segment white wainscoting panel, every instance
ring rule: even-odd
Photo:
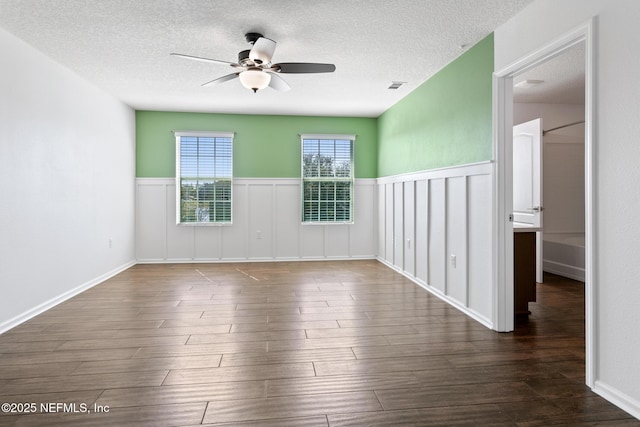
[[[222,227],[222,259],[227,260],[240,260],[248,258],[248,238],[249,226],[248,222],[250,205],[248,200],[249,196],[249,185],[236,185],[234,182],[233,191],[233,225]],[[199,233],[201,227],[197,226],[190,226],[194,233]]]
[[[492,281],[492,254],[486,244],[492,240],[492,230],[490,224],[492,224],[492,199],[488,190],[492,187],[491,175],[483,175],[467,176],[468,212],[467,232],[468,238],[467,244],[468,258],[468,306],[472,307],[474,311],[488,315],[492,311],[493,298],[490,285]]]
[[[299,182],[289,184],[283,183],[274,186],[275,194],[275,216],[274,220],[275,230],[274,234],[275,252],[276,259],[295,259],[300,257],[300,228],[290,226],[300,222],[300,200],[301,196]]]
[[[249,233],[248,237],[249,247],[249,257],[253,259],[268,259],[273,257],[273,247],[274,239],[273,230],[275,221],[274,202],[274,186],[270,184],[259,185],[261,184],[248,186],[249,222]]]
[[[428,254],[429,270],[428,283],[434,288],[446,295],[446,254],[447,250],[446,233],[446,191],[444,178],[435,178],[428,181],[429,191],[429,209],[426,214],[429,228]]]
[[[447,179],[446,188],[447,195],[446,200],[447,229],[446,234],[446,243],[447,251],[445,260],[446,262],[447,294],[463,306],[467,306],[467,194],[466,181],[467,177],[452,177]]]
[[[404,237],[404,199],[403,182],[397,182],[393,184],[393,209],[394,213],[393,218],[393,239],[394,265],[399,269],[404,270],[404,243],[403,245]]]
[[[166,234],[167,218],[167,182],[147,180],[142,188],[138,183],[136,190],[136,258],[140,259],[142,254],[143,258],[150,261],[157,261],[166,259],[166,249],[167,238]],[[169,220],[174,221],[175,214],[170,216]]]
[[[378,259],[485,325],[492,328],[492,296],[493,292],[492,263],[492,185],[493,163],[487,162],[382,178],[378,179],[378,195],[384,195],[384,205],[378,208],[379,221],[378,230],[384,230],[385,238],[379,240]],[[398,245],[399,239],[404,244]]]
[[[196,233],[194,231],[194,240],[195,256],[195,261],[202,261],[221,258],[222,254],[222,227],[204,227]]]
[[[176,192],[175,180],[171,178],[137,178],[136,183],[137,204],[136,217],[136,254],[138,262],[202,262],[323,259],[363,259],[376,257],[378,240],[378,191],[375,179],[356,179],[354,193],[354,224],[318,225],[301,225],[300,180],[280,178],[270,179],[235,179],[233,189],[233,224],[217,226],[194,226],[176,225],[175,210]]]
[[[328,258],[349,258],[350,245],[349,242],[349,229],[350,225],[335,225],[331,227],[323,227],[325,235],[324,241],[325,243],[325,256]]]
[[[309,225],[305,225],[300,228],[300,249],[301,247],[300,257],[306,259],[325,258],[325,234],[323,226]],[[298,223],[301,221],[298,218]]]
[[[387,228],[386,219],[386,214],[387,204],[385,203],[386,197],[386,185],[377,185],[377,199],[378,207],[377,214],[379,219],[377,222],[377,238],[378,238],[376,254],[380,255],[386,259],[386,255],[385,251],[387,246],[386,243],[386,226]]]
[[[403,241],[404,265],[404,270],[409,274],[415,276],[415,181],[408,181],[403,183],[403,187],[404,193],[403,198],[404,202],[403,209],[404,217],[403,221],[404,237]]]
[[[414,238],[415,244],[415,250],[416,270],[415,277],[423,283],[427,283],[429,267],[428,260],[428,244],[429,240],[427,215],[428,209],[427,199],[428,201],[427,180],[420,180],[415,182],[415,236],[420,236],[420,238]]]
[[[176,214],[175,203],[167,203],[166,210],[166,215],[167,221],[166,225],[167,257],[179,261],[186,261],[191,260],[195,257],[194,248],[194,235],[192,227],[179,227],[175,226]],[[166,186],[166,201],[175,200],[176,194],[175,185]]]
[[[389,263],[394,264],[394,194],[393,183],[387,183],[385,186],[385,215],[384,219],[385,229],[385,248],[384,250],[385,258]]]
[[[349,225],[349,256],[359,258],[370,258],[372,254],[377,254],[376,248],[378,243],[377,233],[378,229],[378,203],[377,199],[378,193],[378,189],[375,184],[375,180],[371,180],[367,185],[359,185],[355,188],[359,189],[354,199],[354,224]]]

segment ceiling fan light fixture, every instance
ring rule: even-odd
[[[250,51],[249,56],[250,60],[253,61],[254,64],[259,65],[265,64],[265,65],[269,64],[270,60],[271,60],[270,56],[266,53],[262,51],[260,51],[254,48]]]
[[[270,39],[266,38],[259,34],[254,34],[254,36],[260,36],[252,42],[250,42],[253,46],[249,53],[249,57],[253,63],[259,66],[269,66],[272,58],[274,54],[276,46],[276,42]],[[247,34],[251,35],[252,33]]]
[[[239,74],[239,78],[242,85],[246,88],[251,90],[255,93],[259,90],[266,88],[269,84],[271,79],[271,75],[269,73],[265,72],[258,68],[251,68],[244,71]]]

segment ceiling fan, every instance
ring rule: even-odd
[[[237,71],[204,83],[202,87],[225,82],[238,78],[244,87],[253,91],[254,93],[268,86],[278,91],[287,91],[291,89],[288,83],[277,74],[332,73],[336,68],[334,64],[292,62],[272,64],[272,59],[276,46],[276,42],[263,36],[262,34],[250,32],[245,35],[246,41],[252,45],[251,49],[238,52],[238,63],[175,53],[170,55],[188,59],[229,65]]]

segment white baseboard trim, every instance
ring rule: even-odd
[[[138,259],[136,264],[171,264],[192,263],[196,264],[209,263],[250,263],[273,262],[294,262],[317,261],[338,261],[361,260],[368,260],[377,259],[376,255],[358,255],[360,256],[342,257],[287,257],[265,258],[244,258],[204,259],[200,258],[194,259]]]
[[[547,272],[552,273],[564,277],[583,282],[585,282],[585,270],[586,269],[569,265],[548,260],[543,260],[543,270]]]
[[[490,320],[453,299],[449,297],[440,291],[425,283],[421,280],[407,273],[396,266],[391,264],[382,258],[380,257],[375,258],[383,264],[407,278],[419,286],[463,313],[486,327],[493,330],[495,329],[493,324]]]
[[[0,334],[4,333],[63,302],[101,283],[129,268],[136,264],[136,261],[130,261],[77,287],[51,299],[31,309],[0,324]]]
[[[613,404],[632,415],[634,417],[640,419],[640,402],[601,381],[596,380],[592,390],[599,395]]]

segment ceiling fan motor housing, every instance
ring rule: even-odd
[[[250,50],[244,50],[238,53],[238,64],[245,66],[246,65],[251,65],[253,64],[250,58],[249,59]]]
[[[260,38],[264,36],[260,33],[254,32],[249,32],[245,34],[245,37],[246,41],[252,45]]]

